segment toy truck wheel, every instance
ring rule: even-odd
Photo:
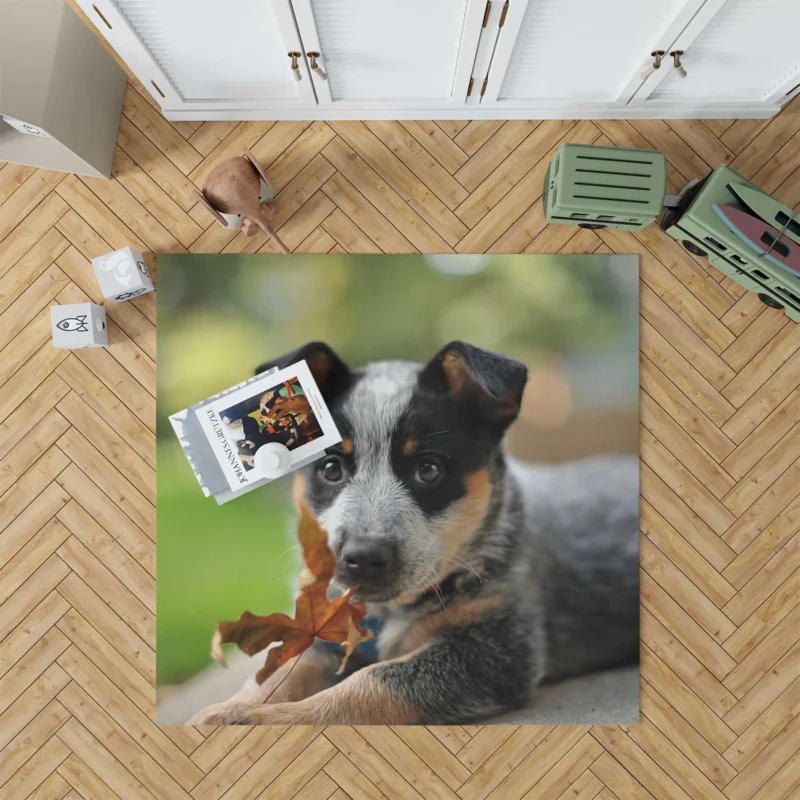
[[[776,300],[770,296],[764,293],[758,293],[758,297],[762,303],[771,308],[780,310],[784,309],[784,306]]]
[[[707,256],[707,252],[703,250],[696,245],[692,242],[687,240],[683,240],[682,243],[683,247],[689,252],[699,257],[703,257]]]
[[[603,229],[607,227],[606,225],[591,223],[579,223],[578,226],[580,228],[594,230],[599,229]]]

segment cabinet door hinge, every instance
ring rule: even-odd
[[[488,82],[488,74],[482,85],[480,93],[480,97],[483,97],[486,91]]]
[[[506,1],[502,9],[501,16],[499,22],[499,28],[502,28],[504,25],[508,11],[509,5],[509,0]]]
[[[471,95],[474,83],[474,79],[472,76],[469,81],[468,88],[466,95],[468,97]]]
[[[491,10],[492,5],[491,0],[487,0],[485,11],[482,23],[482,28],[486,28]]]

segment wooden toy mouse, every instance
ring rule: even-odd
[[[282,253],[289,254],[289,250],[271,226],[270,220],[276,212],[272,203],[274,192],[265,171],[251,153],[246,148],[243,156],[228,158],[213,168],[206,178],[200,198],[212,215],[225,227],[235,229],[241,227],[246,236],[253,236],[259,227],[275,241]]]

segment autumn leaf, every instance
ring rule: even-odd
[[[302,508],[298,535],[300,540],[307,568],[314,579],[304,584],[296,601],[294,618],[278,612],[263,617],[245,611],[238,620],[220,622],[212,640],[211,654],[214,659],[224,664],[221,644],[234,643],[248,655],[253,655],[278,642],[282,643],[268,652],[264,667],[257,674],[256,681],[260,685],[281,666],[292,658],[301,654],[312,645],[315,638],[345,645],[344,657],[337,674],[342,673],[350,656],[358,644],[372,637],[372,632],[364,628],[360,624],[366,614],[366,604],[349,602],[356,587],[348,589],[343,596],[328,600],[327,589],[335,568],[335,559],[327,544],[327,535],[307,508]]]
[[[339,667],[335,674],[340,675],[344,673],[346,667],[350,657],[360,643],[364,642],[372,638],[373,634],[371,630],[367,630],[361,627],[358,621],[351,617],[348,624],[348,635],[344,642],[345,652]]]
[[[324,582],[326,587],[334,575],[336,560],[327,543],[327,534],[304,504],[301,508],[301,513],[298,530],[298,536],[303,552],[303,556],[306,566],[316,580]]]

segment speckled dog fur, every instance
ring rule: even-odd
[[[251,682],[240,694],[197,715],[191,722],[262,724],[463,724],[528,704],[537,683],[638,661],[638,459],[627,456],[593,458],[558,466],[526,466],[512,462],[503,454],[503,436],[519,410],[527,373],[522,363],[455,341],[425,365],[383,361],[352,372],[326,344],[314,343],[258,368],[283,367],[305,358],[343,436],[343,442],[296,477],[295,492],[326,528],[337,563],[337,588],[353,584],[348,550],[378,548],[381,575],[361,583],[357,595],[381,621],[376,664],[358,663],[343,680],[334,678],[338,657],[320,648],[303,655],[303,665],[273,691],[290,664],[260,688]]]

